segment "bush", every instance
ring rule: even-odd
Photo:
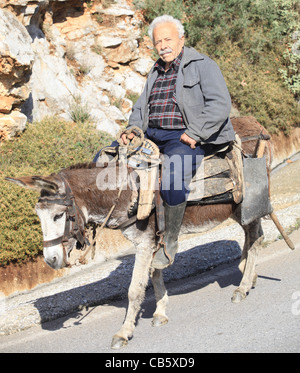
[[[278,63],[275,72],[275,78],[283,83],[297,99],[300,93],[300,57],[292,49],[297,42],[293,38],[299,39],[300,33],[299,13],[300,5],[296,0],[262,0],[258,1],[250,0],[229,0],[225,1],[219,0],[189,0],[185,1],[188,19],[185,23],[189,43],[194,46],[200,48],[204,46],[208,54],[216,58],[220,57],[226,52],[224,46],[228,47],[228,39],[232,46],[240,48],[247,60],[248,64],[261,67],[265,60],[273,57],[275,51]]]
[[[297,102],[291,93],[286,89],[277,73],[276,63],[266,60],[258,65],[253,65],[248,63],[247,58],[238,47],[230,47],[227,54],[215,59],[222,71],[233,101],[240,111],[241,115],[252,115],[256,117],[258,121],[272,133],[276,133],[281,131],[288,135],[290,130],[293,126],[299,126],[299,108]],[[274,54],[274,62],[276,57]]]
[[[70,116],[71,120],[75,122],[76,123],[83,123],[88,122],[91,118],[89,112],[89,110],[87,104],[82,104],[80,95],[77,97],[73,97],[73,103],[70,104],[69,109]]]
[[[291,40],[291,35],[299,35],[294,31],[299,29],[299,19],[298,14],[300,6],[296,0],[194,0],[176,1],[148,0],[138,2],[143,3],[145,19],[150,23],[154,17],[167,13],[179,18],[184,24],[186,32],[186,44],[194,47],[201,53],[207,54],[219,64],[228,86],[233,102],[242,115],[253,115],[271,132],[283,131],[286,135],[292,126],[299,126],[299,105],[296,101],[299,97],[300,82],[299,73],[300,57],[292,54],[290,46]]]
[[[171,1],[169,0],[134,0],[133,3],[137,9],[143,9],[143,14],[145,19],[149,24],[157,17],[164,14],[168,14],[178,19],[182,19],[184,15],[184,2],[180,0]]]
[[[296,27],[294,23],[296,2],[295,0],[276,0],[271,2],[268,0],[229,0],[225,1],[221,0],[188,0],[185,2],[187,15],[186,28],[189,41],[194,47],[199,43],[207,45],[211,53],[216,56],[224,54],[223,43],[228,40],[242,49],[246,53],[250,63],[256,62],[269,51],[273,49],[277,49],[278,45],[286,43],[286,36]],[[284,8],[283,3],[289,3]]]
[[[91,161],[98,150],[112,140],[107,135],[98,131],[90,123],[80,124],[69,123],[51,118],[47,118],[41,122],[30,124],[22,136],[12,141],[1,144],[0,151],[0,214],[1,218],[0,225],[0,265],[5,265],[12,261],[20,263],[34,258],[42,252],[42,235],[39,221],[34,209],[38,196],[37,192],[26,190],[4,180],[5,176],[14,177],[32,175],[46,175],[52,173],[76,163]]]

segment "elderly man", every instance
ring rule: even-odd
[[[179,21],[168,15],[164,15],[155,19],[149,27],[149,35],[160,58],[154,65],[150,72],[143,92],[134,106],[129,121],[128,128],[135,126],[142,128],[148,138],[157,144],[160,150],[168,160],[168,170],[163,166],[161,193],[165,209],[165,228],[164,239],[165,247],[160,247],[153,260],[153,267],[160,269],[165,268],[173,262],[178,246],[178,236],[186,206],[186,201],[189,190],[188,186],[204,156],[206,147],[228,143],[234,140],[235,134],[229,118],[231,106],[230,96],[221,72],[216,63],[206,56],[193,49],[184,46],[184,28]],[[122,135],[122,141],[127,144],[126,135]],[[171,163],[174,169],[169,169]]]

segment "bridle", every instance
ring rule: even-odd
[[[38,202],[44,202],[57,205],[66,206],[66,219],[64,233],[63,235],[57,238],[50,240],[43,241],[43,246],[47,248],[58,245],[58,244],[62,244],[63,248],[64,261],[67,266],[71,266],[68,260],[68,252],[66,247],[68,242],[70,238],[74,238],[79,242],[83,248],[89,241],[85,238],[84,229],[86,224],[86,220],[84,214],[78,206],[75,201],[75,197],[67,180],[63,175],[59,174],[58,177],[60,177],[65,186],[65,194],[60,195],[59,198],[40,197]]]
[[[66,218],[64,234],[57,238],[51,240],[43,241],[43,245],[45,248],[55,246],[62,243],[63,249],[64,261],[66,266],[72,266],[68,260],[67,242],[70,238],[74,238],[79,241],[85,253],[81,255],[78,260],[80,264],[85,264],[86,260],[85,258],[95,243],[95,237],[93,237],[93,242],[90,243],[88,239],[85,236],[85,227],[87,222],[83,213],[76,203],[75,201],[75,197],[67,180],[61,173],[57,175],[65,185],[65,194],[58,195],[59,198],[52,198],[48,196],[42,197],[39,198],[38,202],[44,202],[59,205],[66,206]],[[110,209],[98,231],[100,231],[105,227],[118,203],[120,197],[123,190],[123,185],[127,179],[124,179],[122,183],[117,197]],[[124,228],[132,224],[136,221],[136,216],[133,216],[123,223],[111,228],[116,229]],[[81,226],[79,221],[81,217]],[[87,245],[89,249],[85,250]]]

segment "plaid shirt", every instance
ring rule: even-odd
[[[155,67],[158,72],[158,76],[154,84],[150,95],[149,102],[150,113],[149,114],[149,127],[155,128],[172,129],[182,129],[186,128],[180,111],[177,104],[176,97],[176,83],[179,67],[183,54],[183,49],[178,57],[172,62],[167,72],[164,68],[164,62],[160,59],[156,62]]]

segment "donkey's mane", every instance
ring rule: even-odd
[[[77,170],[92,169],[96,168],[96,163],[92,162],[84,162],[86,163],[82,163],[74,164],[62,169],[58,172],[58,174],[69,171]],[[55,175],[57,173],[55,173],[51,175]]]
[[[92,162],[86,162],[84,163],[80,163],[68,166],[68,167],[62,169],[58,172],[55,172],[50,175],[51,176],[59,175],[60,174],[69,171],[77,170],[92,169],[96,168],[96,163]]]
[[[84,169],[92,169],[96,167],[96,163],[94,162],[86,162],[84,163],[80,163],[72,165],[62,170],[63,171],[71,170]]]
[[[99,168],[105,168],[110,166],[108,165],[112,164],[108,162],[100,163],[90,162],[86,162],[84,163],[80,163],[72,165],[69,166],[69,167],[62,169],[57,173],[60,173],[70,171],[79,170],[83,170]],[[118,166],[118,161],[117,164]]]

